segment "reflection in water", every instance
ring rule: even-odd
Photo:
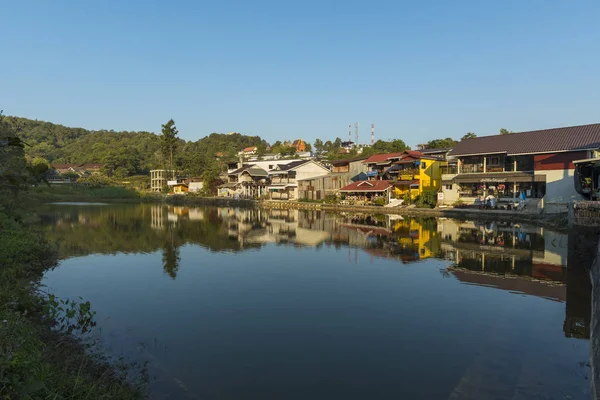
[[[197,264],[206,254],[190,260],[190,248],[199,246],[217,258],[224,274],[234,273],[232,265],[253,265],[247,271],[278,267],[267,275],[272,279],[281,279],[288,266],[327,273],[331,265],[345,264],[373,266],[343,286],[351,292],[341,304],[336,296],[321,298],[318,307],[301,311],[293,300],[302,286],[311,295],[303,300],[303,307],[312,302],[313,291],[336,294],[343,288],[335,285],[336,279],[347,279],[342,274],[312,279],[295,274],[290,294],[285,294],[258,275],[244,276],[249,281],[225,279],[243,298],[241,306],[225,295],[220,301],[226,306],[217,313],[209,308],[219,304],[220,292],[212,292],[212,286],[184,293],[211,296],[198,303],[186,299],[181,303],[209,314],[204,315],[225,331],[216,331],[214,340],[226,340],[228,331],[238,329],[226,315],[236,315],[248,345],[277,348],[279,337],[275,333],[257,330],[252,321],[262,321],[261,326],[269,326],[272,312],[284,319],[287,314],[315,323],[311,318],[323,311],[323,319],[316,322],[333,329],[340,326],[339,339],[330,342],[323,336],[310,345],[319,348],[321,342],[347,351],[343,341],[354,332],[376,342],[386,335],[369,337],[362,324],[354,325],[348,310],[359,313],[374,326],[390,317],[391,330],[402,336],[409,335],[403,327],[394,325],[398,321],[421,321],[425,335],[440,343],[446,339],[428,332],[459,330],[461,323],[478,330],[477,319],[486,320],[485,309],[455,326],[441,314],[432,325],[428,298],[443,295],[445,286],[429,276],[427,283],[413,289],[411,280],[419,281],[414,275],[403,276],[388,288],[382,283],[365,298],[361,287],[378,278],[382,265],[411,265],[401,270],[419,274],[435,262],[446,282],[452,281],[478,288],[479,292],[455,292],[446,302],[461,302],[461,296],[483,296],[473,300],[472,309],[478,309],[477,300],[483,301],[494,293],[504,293],[503,302],[494,306],[499,309],[508,308],[505,323],[495,325],[491,322],[488,340],[478,352],[487,356],[472,356],[470,367],[457,382],[446,382],[453,387],[451,398],[469,398],[465,393],[481,393],[473,385],[473,379],[493,359],[507,358],[511,350],[501,351],[507,340],[526,340],[518,334],[527,324],[527,311],[513,308],[523,295],[544,303],[565,304],[559,320],[547,329],[557,329],[562,338],[588,339],[590,334],[591,285],[582,260],[574,258],[573,252],[581,253],[581,239],[527,224],[466,221],[443,219],[340,213],[332,214],[319,211],[171,207],[155,205],[131,206],[126,205],[98,208],[63,208],[54,206],[43,212],[42,223],[52,240],[58,243],[61,259],[97,254],[160,254],[164,273],[180,284],[204,270]],[[253,361],[250,350],[239,344],[228,344],[240,352],[240,363]],[[286,332],[293,327],[300,332],[307,327],[294,320],[273,328]],[[524,365],[538,364],[515,353],[505,364],[510,365],[517,360]],[[389,309],[370,304],[382,296],[390,296],[386,305],[395,304]],[[461,334],[467,344],[475,339],[467,331],[453,336],[459,343]],[[512,371],[502,379],[526,379]],[[212,327],[203,325],[201,337],[209,334]],[[208,354],[203,355],[209,364],[211,343],[205,343]],[[217,353],[210,366],[221,365]],[[303,360],[301,352],[293,355],[301,365]],[[533,341],[523,346],[535,349],[537,344]],[[182,292],[169,295],[171,299],[183,296]],[[216,271],[204,277],[210,283]],[[414,302],[421,305],[406,314]],[[324,264],[319,269],[313,270],[315,262]],[[244,313],[235,314],[236,307],[242,307]],[[261,295],[253,290],[265,286]],[[269,338],[269,345],[262,341],[262,335]],[[244,320],[247,311],[254,320]],[[246,251],[259,249],[263,255]],[[349,276],[362,271],[348,270]],[[420,315],[422,309],[428,309],[429,314]],[[398,341],[386,350],[400,346]],[[280,352],[293,351],[282,346]],[[245,258],[231,258],[237,254]],[[386,271],[391,276],[398,272]],[[202,373],[209,375],[210,368]]]

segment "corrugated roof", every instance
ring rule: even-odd
[[[252,167],[246,169],[245,172],[246,172],[252,176],[258,177],[256,176],[262,176],[266,177],[268,176],[268,172],[261,168],[256,166],[252,166]]]
[[[278,166],[280,171],[286,171],[297,167],[310,162],[309,160],[297,160],[299,161],[295,161],[285,164],[279,164]]]
[[[373,180],[371,181],[360,181],[354,182],[340,189],[340,191],[347,192],[380,192],[385,190],[392,186],[391,181],[387,180]]]
[[[377,154],[371,156],[363,162],[366,164],[379,163],[388,161],[388,158],[393,157],[397,157],[405,153],[403,152],[399,152],[395,153],[391,153]]]
[[[450,151],[449,156],[459,156],[479,154],[505,153],[512,155],[538,153],[547,153],[600,148],[600,124],[584,125],[523,132],[502,135],[486,136],[462,140]]]

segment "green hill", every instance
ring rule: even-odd
[[[30,158],[42,158],[52,163],[105,163],[109,173],[118,169],[122,175],[146,174],[150,169],[160,168],[164,165],[160,149],[160,136],[150,132],[135,132],[106,130],[92,131],[82,128],[76,128],[35,120],[12,116],[7,116],[5,120],[11,130],[18,132],[19,137],[26,143],[25,154]],[[179,140],[175,154],[176,167],[191,174],[201,174],[207,169],[214,169],[216,166],[215,153],[222,152],[232,159],[241,149],[250,146],[266,147],[267,143],[258,136],[248,136],[237,133],[231,134],[213,133],[196,141]]]

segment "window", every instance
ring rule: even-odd
[[[426,169],[427,168],[427,164],[426,162],[422,162],[421,165],[422,169]]]
[[[448,190],[452,190],[453,185],[451,184],[447,184],[446,186],[445,184],[445,189]]]
[[[500,158],[497,156],[493,156],[495,157],[489,157],[489,165],[492,166],[499,166],[500,164]]]

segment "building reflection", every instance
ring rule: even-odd
[[[61,257],[84,254],[162,250],[164,273],[175,280],[180,264],[180,247],[188,243],[200,245],[212,251],[242,251],[272,244],[302,247],[331,246],[344,250],[349,263],[358,264],[381,258],[397,261],[401,265],[416,265],[426,259],[441,259],[451,262],[443,273],[466,285],[478,285],[565,303],[564,335],[575,338],[590,338],[591,284],[587,271],[597,252],[597,237],[586,233],[565,234],[531,225],[506,222],[483,222],[458,220],[344,213],[327,213],[317,210],[208,208],[153,205],[121,210],[102,209],[47,213],[42,220],[53,229],[58,243],[71,243],[61,248]],[[60,240],[64,238],[86,238],[86,240]]]

